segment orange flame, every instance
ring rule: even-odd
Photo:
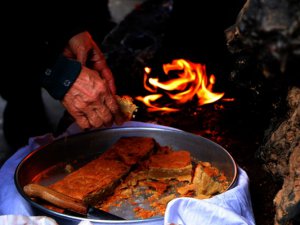
[[[179,111],[180,109],[172,107],[162,106],[164,107],[159,106],[157,100],[163,97],[163,94],[157,94],[158,90],[163,90],[166,95],[177,105],[181,105],[190,101],[196,96],[198,100],[198,106],[211,103],[216,101],[223,97],[225,93],[213,93],[212,90],[216,80],[214,74],[210,75],[209,80],[206,74],[206,66],[198,63],[194,63],[187,61],[183,59],[177,59],[173,60],[171,64],[163,64],[163,70],[166,75],[170,75],[170,71],[177,71],[177,77],[168,80],[161,83],[158,78],[153,78],[149,77],[151,72],[151,68],[147,67],[145,68],[144,79],[144,86],[146,90],[152,93],[156,93],[156,94],[148,95],[144,97],[140,96],[136,97],[137,100],[141,101],[148,106],[148,112],[160,111],[171,112]],[[168,103],[170,106],[173,103]]]

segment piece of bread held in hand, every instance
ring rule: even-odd
[[[116,99],[120,107],[122,112],[124,113],[127,122],[128,121],[135,117],[134,113],[137,112],[137,107],[133,102],[133,98],[127,95],[123,95],[123,96],[116,95]]]

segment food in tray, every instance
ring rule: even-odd
[[[144,219],[163,216],[168,202],[177,197],[193,197],[201,199],[210,197],[216,194],[224,192],[228,187],[229,183],[223,173],[213,166],[208,162],[201,162],[192,158],[190,152],[186,150],[174,150],[168,146],[160,146],[153,138],[147,137],[130,136],[121,138],[102,154],[95,159],[64,177],[60,180],[49,186],[57,191],[103,210],[122,217],[126,219]]]
[[[123,96],[116,95],[116,99],[121,110],[125,116],[126,121],[127,120],[131,120],[135,116],[134,113],[137,112],[137,107],[133,102],[133,98],[127,95],[123,95]]]
[[[61,193],[80,200],[88,204],[94,204],[98,202],[105,197],[111,194],[113,190],[120,182],[122,178],[126,176],[129,172],[130,168],[122,162],[114,160],[107,160],[100,157],[100,158],[94,160],[86,165],[75,171],[71,173],[63,179],[60,180],[49,187]]]
[[[191,181],[192,175],[192,162],[190,154],[190,152],[182,150],[178,150],[180,151],[170,151],[169,153],[159,154],[155,154],[150,157],[149,162],[148,175],[146,176],[150,179],[154,179],[158,180],[163,179],[178,179]]]
[[[135,164],[144,157],[149,154],[149,152],[153,151],[155,142],[152,138],[142,137],[134,137],[130,138],[121,138],[104,154],[93,160],[77,170],[71,173],[62,179],[49,186],[57,191],[74,198],[81,200],[87,204],[92,205],[98,203],[107,196],[111,194],[114,189],[129,172],[131,168],[130,165]]]
[[[117,160],[121,161],[127,165],[132,166],[136,164],[142,160],[149,157],[151,155],[152,155],[155,149],[157,144],[153,138],[145,137],[123,137],[118,140],[115,144],[106,151],[99,157],[103,157]]]
[[[175,151],[167,146],[157,146],[155,153],[145,160],[127,176],[125,180],[115,189],[114,194],[108,197],[107,199],[97,206],[101,209],[123,217],[128,216],[128,219],[145,219],[153,217],[159,217],[163,216],[168,202],[177,197],[194,197],[200,199],[208,198],[216,194],[224,192],[228,187],[228,183],[225,176],[217,168],[213,167],[210,163],[193,160],[189,151],[183,150],[179,150]],[[125,207],[134,213],[130,215],[122,213]]]
[[[220,172],[217,168],[211,166],[211,164],[207,162],[201,162],[203,163],[198,163],[195,168],[195,170],[193,178],[193,182],[195,194],[195,197],[200,198],[204,198],[207,196],[211,196],[215,194],[224,192],[227,187],[224,183],[224,181],[226,185],[226,177],[222,174]]]

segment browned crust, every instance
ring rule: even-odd
[[[127,121],[131,120],[134,116],[134,114],[137,110],[137,106],[133,103],[133,98],[129,96],[125,95],[121,96],[116,95],[116,99],[121,110],[124,115],[126,121]]]
[[[152,155],[150,158],[148,177],[154,179],[162,179],[160,178],[170,179],[174,178],[175,179],[179,179],[179,177],[185,177],[189,180],[191,179],[192,173],[192,166],[190,152],[182,150],[178,151],[170,152],[166,154],[160,154]]]
[[[122,177],[126,176],[130,172],[130,167],[121,162],[114,160],[108,160],[101,158],[97,158],[84,166],[68,175],[62,179],[58,181],[52,185],[50,187],[59,192],[69,196],[83,201],[87,203],[93,203],[94,201],[98,201],[103,198],[109,193],[112,193],[108,190],[114,187],[120,182]]]
[[[118,140],[118,142],[111,147],[110,151],[117,153],[118,157],[126,164],[130,166],[137,164],[140,161],[144,159],[149,157],[155,150],[156,146],[156,143],[154,139],[149,137],[123,137]]]
[[[216,194],[224,192],[226,190],[227,184],[226,182],[221,182],[217,180],[216,174],[206,172],[206,167],[201,164],[202,163],[198,163],[195,169],[194,177],[193,178],[193,182],[197,198],[204,198],[206,195],[206,198]],[[213,167],[209,166],[207,168],[210,170],[214,169]]]
[[[155,168],[150,168],[149,170],[148,177],[152,179],[170,179],[187,180],[191,180],[192,170],[192,165],[189,165],[183,168],[172,169],[162,168],[161,169]]]
[[[143,137],[125,137],[121,138],[103,154],[96,159],[92,161],[53,184],[50,187],[59,192],[82,201],[87,204],[93,205],[98,204],[107,196],[113,193],[113,191],[120,183],[124,177],[128,175],[132,166],[136,164],[141,160],[149,156],[154,151],[156,144],[155,140],[153,138]]]

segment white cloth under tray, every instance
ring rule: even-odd
[[[249,189],[249,180],[245,171],[239,167],[238,170],[238,179],[235,187],[221,194],[215,196],[209,199],[201,200],[190,198],[178,198],[173,200],[168,204],[165,215],[164,220],[162,221],[147,223],[147,225],[235,225],[255,225],[255,221],[253,213]],[[38,147],[54,140],[52,134],[45,134],[47,135],[31,138],[28,145],[20,149],[6,161],[0,170],[0,224],[7,225],[11,225],[40,224],[36,221],[42,221],[40,217],[34,215],[30,205],[18,192],[14,183],[14,173],[20,161],[31,152]],[[143,126],[162,127],[166,129],[174,129],[172,128],[153,124],[131,121],[122,126]],[[64,135],[70,135],[81,132],[79,128],[73,123]],[[85,220],[79,223],[80,225],[87,224],[92,224]],[[137,224],[126,221],[126,225]],[[6,221],[21,221],[20,223],[10,222]],[[26,223],[26,219],[31,223]],[[107,223],[111,225],[115,223]]]

